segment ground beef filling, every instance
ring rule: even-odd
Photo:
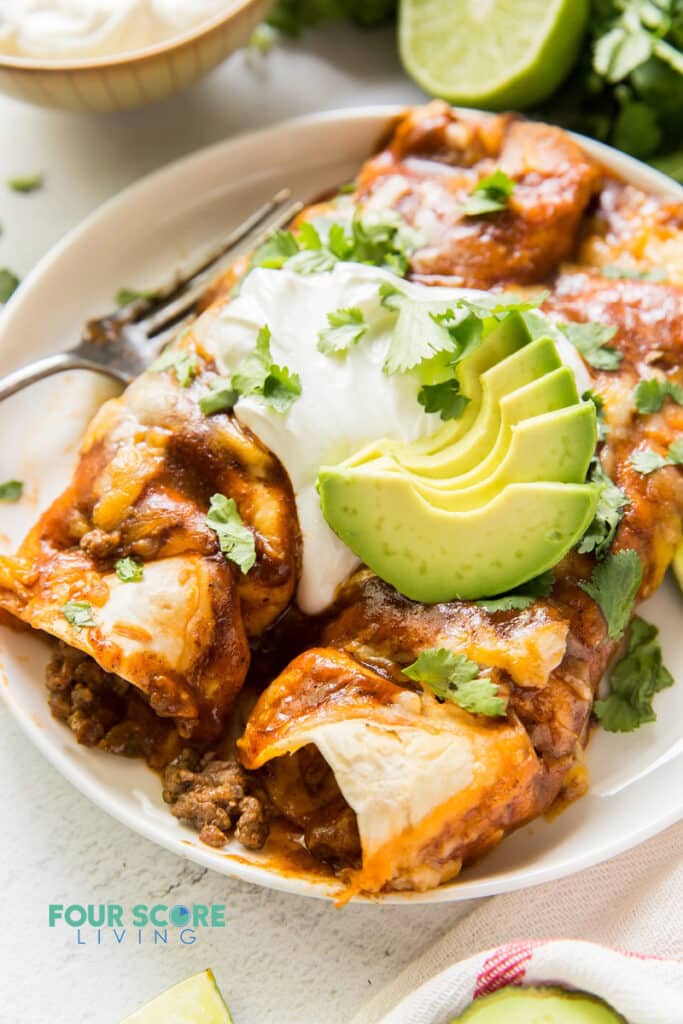
[[[190,824],[199,831],[199,839],[212,847],[223,847],[233,832],[235,839],[248,849],[261,849],[265,843],[269,830],[267,813],[263,801],[250,790],[253,782],[236,760],[219,760],[214,753],[201,754],[191,749],[186,749],[165,769],[163,780],[163,800],[169,804],[174,816]]]
[[[46,680],[49,707],[54,717],[68,725],[79,743],[88,746],[97,746],[123,720],[126,710],[126,698],[131,686],[117,676],[104,672],[90,657],[60,642],[47,667]]]

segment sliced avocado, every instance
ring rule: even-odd
[[[483,461],[490,471],[481,473],[478,468],[461,476],[434,480],[405,470],[390,459],[374,460],[353,467],[360,473],[376,476],[380,473],[391,472],[406,477],[419,494],[435,507],[452,511],[468,511],[486,504],[507,484],[538,481],[580,483],[584,481],[598,439],[594,403],[578,403],[522,421],[508,429],[508,444],[497,461],[488,466],[492,456]],[[347,463],[341,463],[340,469],[346,468]]]
[[[465,511],[485,505],[507,484],[544,481],[551,482],[579,483],[584,480],[595,449],[597,438],[595,409],[592,403],[583,403],[525,420],[512,427],[509,447],[500,463],[490,474],[469,487],[460,487],[460,477],[452,478],[452,488],[430,486],[423,477],[412,476],[412,482],[420,494],[435,507],[453,511]]]
[[[450,421],[433,435],[411,444],[411,450],[417,455],[427,455],[443,445],[452,443],[469,431],[478,416],[482,400],[482,377],[487,370],[525,346],[531,341],[531,335],[522,315],[515,311],[487,332],[478,346],[456,366],[455,375],[460,385],[460,391],[470,399],[463,414],[459,419]],[[379,457],[402,446],[399,442],[381,439],[360,450],[347,462],[358,465],[370,459]],[[446,356],[439,355],[429,362],[421,374],[421,384],[434,383],[452,376],[454,371],[448,367]]]
[[[125,1019],[121,1024],[181,1024],[232,1024],[232,1018],[218,988],[211,970],[206,970],[191,977],[167,990]]]
[[[541,988],[521,988],[508,986],[492,994],[476,999],[463,1014],[452,1020],[450,1024],[626,1024],[625,1019],[601,1000],[587,993],[569,992],[555,987]]]
[[[579,399],[574,376],[569,368],[564,366],[503,397],[501,401],[501,426],[494,445],[485,458],[474,468],[456,478],[459,486],[465,487],[486,479],[502,461],[510,444],[513,426],[525,420],[578,404]],[[429,484],[441,488],[451,488],[455,477],[429,477]]]
[[[431,477],[452,476],[466,472],[480,462],[493,447],[501,427],[500,401],[506,395],[561,367],[562,363],[552,340],[546,337],[535,340],[483,373],[481,384],[482,396],[480,411],[470,429],[456,441],[447,440],[430,454],[421,454],[415,445],[397,446],[391,453],[406,469]],[[446,438],[450,423],[440,433]]]
[[[470,399],[464,413],[459,419],[450,421],[432,436],[412,445],[416,453],[428,454],[452,443],[471,427],[478,416],[483,398],[482,384],[483,375],[494,366],[513,355],[532,341],[532,336],[524,319],[519,312],[511,312],[505,319],[488,330],[478,347],[457,365],[454,372],[460,386],[460,392]],[[443,373],[443,366],[441,374],[421,380],[423,384],[437,382],[451,376],[453,371]]]
[[[344,467],[321,469],[318,484],[323,512],[329,525],[366,565],[410,599],[430,603],[461,599],[474,599],[510,590],[554,566],[581,537],[594,516],[600,488],[588,484],[526,483],[507,485],[489,504],[467,512],[451,512],[431,506],[416,490],[408,474],[378,473]]]
[[[421,484],[441,490],[452,490],[455,486],[462,489],[487,480],[496,470],[506,455],[512,439],[512,428],[522,421],[577,404],[579,400],[573,373],[568,367],[562,367],[505,396],[501,401],[501,426],[493,448],[479,464],[466,473],[453,477],[428,477],[423,474],[415,474],[416,485]],[[368,447],[342,464],[398,472],[406,471],[393,457],[378,458],[376,452],[371,453]],[[575,477],[575,482],[581,482],[582,476]]]

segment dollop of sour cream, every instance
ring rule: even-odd
[[[244,280],[239,295],[222,306],[211,308],[197,322],[194,334],[215,360],[219,371],[228,377],[254,348],[258,330],[266,324],[270,329],[272,361],[300,376],[301,394],[285,414],[268,407],[259,396],[240,397],[233,412],[278,457],[288,474],[294,491],[303,541],[303,563],[297,598],[300,608],[309,615],[322,611],[333,601],[337,588],[360,563],[351,550],[331,531],[323,516],[315,485],[320,467],[341,461],[368,444],[382,438],[408,442],[431,435],[444,425],[437,414],[427,414],[417,400],[420,382],[413,373],[387,375],[383,369],[396,318],[381,305],[379,286],[388,281],[416,301],[428,303],[482,295],[472,290],[425,286],[400,280],[388,272],[361,264],[337,263],[331,271],[307,276],[289,270],[254,269]],[[330,356],[318,351],[318,333],[328,326],[327,314],[352,307],[359,309],[368,328],[362,339],[344,354]],[[580,392],[589,386],[588,375],[573,347],[558,340],[558,352],[575,372]]]
[[[126,54],[160,43],[190,30],[216,14],[229,10],[231,3],[224,0],[3,0],[0,4],[0,50],[4,55],[49,60],[79,59]]]

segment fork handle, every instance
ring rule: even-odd
[[[121,381],[121,377],[109,368],[69,352],[63,352],[37,360],[9,373],[0,379],[0,401],[36,382],[58,373],[69,370],[84,369],[100,373]]]

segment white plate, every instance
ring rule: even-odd
[[[394,108],[374,107],[302,118],[209,148],[143,180],[101,208],[42,260],[12,301],[0,324],[0,372],[73,343],[85,318],[110,309],[118,286],[152,287],[193,252],[215,242],[259,202],[285,184],[306,199],[350,178],[375,144]],[[598,732],[588,750],[591,793],[550,822],[539,820],[509,838],[461,880],[428,893],[391,896],[391,902],[436,902],[467,899],[517,889],[564,876],[630,848],[683,816],[683,649],[679,643],[681,600],[670,580],[642,611],[659,625],[667,664],[680,684],[657,696],[658,721],[626,737]],[[310,896],[329,896],[336,888],[318,879],[284,876],[240,847],[219,852],[199,843],[195,833],[177,822],[162,802],[160,781],[142,764],[79,746],[70,732],[49,716],[43,680],[48,646],[34,633],[3,629],[0,634],[1,687],[8,706],[27,735],[59,771],[96,804],[135,831],[174,852],[213,869],[266,886]],[[0,479],[17,478],[27,481],[27,495],[19,505],[0,505],[0,543],[6,552],[16,545],[36,516],[64,487],[74,463],[77,443],[88,419],[112,388],[100,378],[83,373],[52,378],[0,406]],[[583,140],[585,147],[625,177],[655,192],[683,195],[667,178],[614,151]]]

